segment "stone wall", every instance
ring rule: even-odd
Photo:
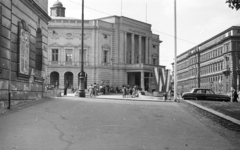
[[[42,98],[45,94],[45,88],[44,84],[47,65],[47,44],[48,40],[47,31],[47,22],[51,19],[47,14],[46,10],[41,9],[35,1],[15,0],[0,0],[1,13],[0,52],[0,107],[6,105],[8,101],[9,97],[9,93],[11,93],[10,99],[12,105],[17,104],[24,101],[35,100]],[[19,70],[20,66],[20,37],[20,28],[29,33],[29,44],[25,48],[29,52],[23,54],[29,54],[24,56],[24,61],[28,60],[29,64],[24,62],[28,69],[26,74],[22,75]],[[41,64],[36,61],[36,57],[41,58]],[[41,37],[41,41],[36,39],[36,36]],[[36,68],[36,64],[38,64],[39,68]]]

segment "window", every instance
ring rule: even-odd
[[[106,63],[108,62],[108,51],[103,51],[103,62]]]
[[[72,62],[72,60],[73,56],[72,51],[71,49],[67,49],[66,52],[66,62]]]
[[[229,50],[229,44],[225,44],[225,45],[226,50],[224,51],[228,52]]]
[[[52,61],[58,61],[58,49],[52,49]]]
[[[153,58],[153,64],[156,65],[157,63],[156,58]]]

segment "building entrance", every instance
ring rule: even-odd
[[[73,73],[71,72],[66,72],[64,75],[64,87],[68,89],[72,89],[73,87]]]
[[[140,87],[141,85],[141,73],[139,72],[129,72],[128,75],[128,85],[136,85]]]

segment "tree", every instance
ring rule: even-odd
[[[240,0],[226,0],[226,3],[228,3],[229,7],[233,9],[237,9],[236,10],[240,9]]]

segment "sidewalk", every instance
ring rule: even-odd
[[[210,108],[208,108],[204,106],[188,100],[182,100],[185,102],[189,104],[199,108],[212,114],[225,119],[226,120],[227,120],[235,124],[240,126],[240,120],[234,118],[224,114],[218,111],[216,111]]]

